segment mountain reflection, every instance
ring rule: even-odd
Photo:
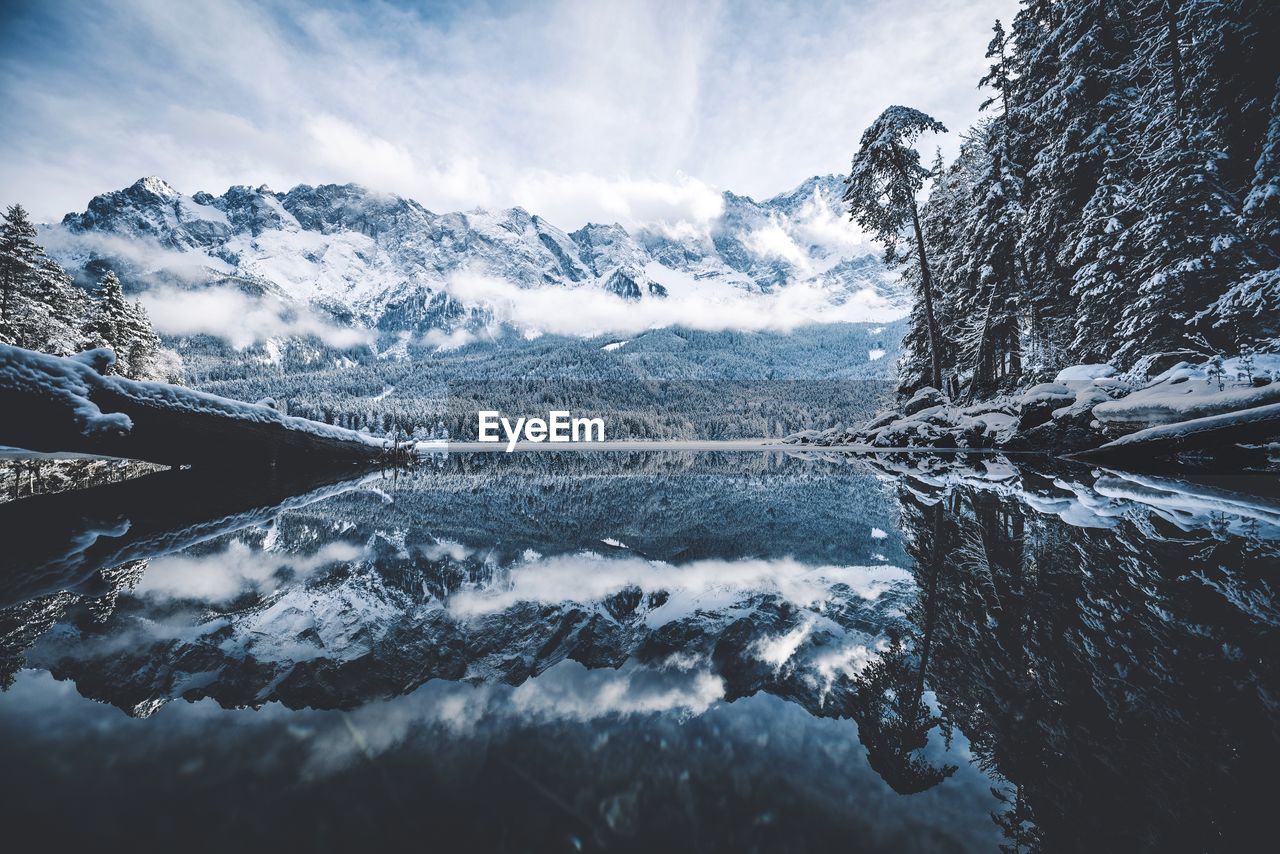
[[[409,473],[283,484],[220,484],[179,473],[0,506],[5,539],[44,520],[45,535],[9,558],[0,622],[7,681],[41,671],[158,728],[169,704],[279,710],[301,725],[323,710],[349,710],[341,735],[327,736],[324,750],[291,760],[306,778],[393,754],[418,732],[437,731],[461,744],[520,728],[557,728],[567,745],[638,736],[634,721],[717,721],[733,707],[777,722],[800,711],[811,721],[852,721],[864,763],[897,795],[972,816],[974,809],[1010,850],[1128,847],[1219,848],[1246,841],[1263,816],[1280,737],[1275,716],[1277,607],[1274,586],[1280,511],[1271,481],[1181,481],[989,460],[666,454],[451,456]],[[642,848],[663,838],[641,818],[709,827],[713,818],[673,795],[644,803],[600,801],[596,843],[614,838],[613,814]],[[560,781],[582,793],[604,784],[572,765],[591,761],[567,746]],[[657,759],[630,758],[637,781],[659,774]],[[689,762],[711,761],[691,742]],[[176,501],[196,486],[199,502]]]

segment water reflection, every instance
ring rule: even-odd
[[[1196,850],[1245,848],[1266,821],[1263,808],[1276,790],[1272,778],[1280,735],[1276,724],[1277,567],[1280,508],[1271,478],[1177,480],[1067,469],[1006,471],[978,463],[973,469],[912,476],[898,468],[897,495],[921,594],[908,615],[912,647],[921,650],[943,722],[966,733],[977,762],[1004,781],[999,791],[1010,806],[999,820],[1011,845],[1074,849],[1102,843],[1129,850],[1156,847]]]
[[[1273,482],[1180,481],[990,461],[669,454],[452,456],[408,475],[268,487],[200,483],[207,518],[176,500],[185,472],[56,497],[57,523],[7,567],[0,630],[9,690],[0,700],[6,774],[24,779],[21,809],[51,812],[51,790],[100,786],[121,766],[224,803],[242,824],[267,820],[250,795],[267,778],[284,788],[269,801],[286,826],[333,798],[356,798],[367,824],[332,826],[316,842],[334,847],[351,832],[392,842],[429,828],[388,818],[396,803],[352,793],[357,779],[435,805],[429,827],[460,845],[571,850],[581,847],[820,848],[838,843],[867,849],[1153,847],[1217,849],[1244,840],[1262,821],[1277,752],[1274,583],[1280,515]],[[0,529],[7,541],[53,513],[22,502],[0,506]],[[207,807],[158,790],[149,794],[178,821],[207,819]],[[66,695],[67,686],[113,710]]]

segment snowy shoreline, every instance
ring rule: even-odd
[[[1156,460],[1170,461],[1184,453],[1226,459],[1267,458],[1280,432],[1280,354],[1251,353],[1233,358],[1215,357],[1195,366],[1181,361],[1150,377],[1145,362],[1123,376],[1107,364],[1077,365],[1061,370],[1053,380],[975,403],[962,403],[926,386],[896,408],[855,427],[800,431],[782,440],[793,447],[905,449],[915,451],[996,449],[1008,453],[1028,452],[1132,462],[1137,466]]]

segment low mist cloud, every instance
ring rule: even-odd
[[[288,306],[274,297],[248,295],[231,287],[214,287],[195,290],[183,290],[175,288],[157,288],[144,293],[141,299],[159,333],[177,336],[208,335],[222,339],[238,350],[274,338],[297,336],[316,336],[332,347],[347,348],[369,343],[373,333],[364,329],[341,326],[305,308]]]
[[[445,290],[463,303],[484,305],[492,311],[495,318],[531,332],[585,336],[611,333],[632,334],[655,328],[677,326],[708,331],[736,330],[789,332],[804,325],[847,322],[887,322],[902,317],[902,312],[869,287],[839,301],[830,291],[810,282],[800,282],[767,294],[742,290],[728,285],[707,287],[673,271],[671,280],[656,279],[671,291],[666,298],[647,297],[636,302],[592,286],[522,288],[510,282],[476,273],[461,273],[450,278]]]
[[[448,332],[437,329],[431,329],[426,332],[419,341],[422,346],[434,348],[439,351],[447,351],[459,348],[475,341],[477,336],[467,330],[459,329]]]
[[[208,280],[211,274],[228,274],[234,272],[234,268],[222,260],[198,250],[183,251],[160,246],[155,240],[136,236],[124,237],[101,231],[73,232],[65,228],[45,225],[40,231],[40,241],[48,253],[67,269],[75,269],[96,258],[117,259],[145,273],[161,272],[183,281],[198,282]]]
[[[889,565],[867,566],[812,566],[790,559],[701,560],[679,566],[635,557],[617,558],[586,552],[577,554],[542,557],[535,556],[512,567],[501,583],[459,591],[449,600],[449,610],[463,619],[498,612],[524,602],[551,604],[567,602],[597,602],[630,587],[646,592],[664,591],[668,601],[649,615],[653,625],[679,617],[680,613],[727,608],[760,591],[775,594],[801,608],[816,607],[828,599],[837,585],[845,585],[859,597],[872,600],[898,585],[910,585],[912,576],[903,569]]]
[[[724,200],[720,190],[707,183],[680,173],[673,180],[607,178],[585,173],[558,173],[542,170],[523,175],[516,183],[511,192],[516,203],[554,223],[575,224],[581,220],[583,211],[593,211],[595,222],[616,222],[630,229],[643,227],[659,231],[674,239],[705,235],[711,223],[723,214]]]

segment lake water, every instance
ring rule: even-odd
[[[0,505],[0,784],[6,843],[238,850],[350,850],[382,844],[430,850],[637,851],[1241,850],[1271,826],[1278,766],[1280,506],[1274,478],[1148,477],[1040,464],[752,453],[451,454],[410,472],[233,480],[184,471]]]

